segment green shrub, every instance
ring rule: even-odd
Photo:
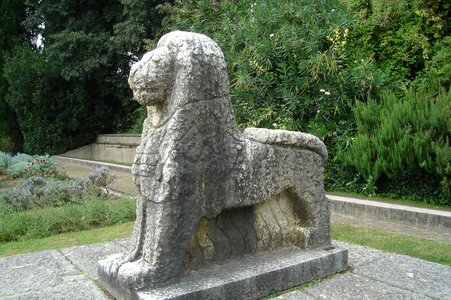
[[[400,81],[412,80],[424,67],[425,63],[432,55],[434,45],[444,37],[450,34],[450,12],[451,4],[446,0],[428,1],[424,0],[402,1],[370,0],[344,0],[350,14],[355,16],[355,22],[353,22],[349,40],[353,51],[362,53],[367,57],[373,59],[381,69]]]
[[[379,69],[374,59],[352,48],[348,40],[353,31],[354,17],[340,1],[315,1],[311,0],[295,1],[278,1],[274,0],[254,1],[239,1],[235,4],[224,4],[220,7],[214,6],[210,0],[201,1],[180,1],[173,7],[166,8],[171,12],[171,19],[166,27],[166,31],[178,29],[203,33],[213,38],[223,50],[228,66],[228,71],[231,83],[231,97],[238,125],[242,128],[250,126],[304,131],[314,134],[322,139],[328,147],[330,158],[326,171],[326,184],[328,188],[342,188],[356,189],[355,184],[347,185],[355,176],[350,169],[348,174],[344,174],[341,161],[336,149],[350,142],[355,130],[352,108],[355,98],[365,102],[368,96],[377,97],[382,89],[393,89],[394,82],[390,76]]]
[[[92,184],[86,179],[64,180],[64,181],[48,179],[37,176],[32,176],[32,177],[21,179],[16,187],[6,189],[0,193],[4,201],[12,211],[18,211],[30,209],[35,207],[54,206],[60,206],[66,204],[83,202],[87,196],[88,192],[92,191],[94,192]]]
[[[7,91],[1,86],[4,80],[0,77],[0,151],[12,152],[13,153],[21,150],[22,146],[22,136],[20,132],[19,126],[14,112],[9,106],[4,98],[4,90]],[[0,75],[3,73],[1,65],[3,60],[0,57]]]
[[[79,85],[79,82],[67,81],[60,75],[61,67],[57,63],[40,53],[24,47],[17,47],[14,51],[12,56],[5,61],[4,75],[9,85],[9,92],[6,98],[8,103],[15,113],[23,136],[23,148],[26,153],[47,154],[63,153],[68,149],[72,149],[92,142],[97,134],[110,123],[111,109],[104,101],[90,101],[89,96],[91,91],[88,86]]]
[[[7,167],[6,170],[9,177],[16,178],[23,176],[50,176],[56,174],[56,165],[52,158],[51,159],[48,155],[44,156],[31,156],[27,154],[19,153],[11,158],[7,163]]]
[[[429,91],[409,89],[401,97],[387,93],[383,94],[380,101],[370,99],[367,103],[357,103],[355,110],[357,125],[357,135],[347,151],[343,153],[344,160],[347,164],[356,168],[368,182],[370,190],[375,190],[392,181],[405,183],[397,188],[405,193],[411,193],[415,191],[430,201],[446,204],[450,205],[451,167],[451,125],[449,117],[451,113],[451,90],[441,90],[436,94]],[[441,189],[436,185],[441,181]],[[406,183],[409,188],[405,191]]]
[[[109,185],[113,183],[116,177],[116,175],[112,173],[111,172],[109,168],[105,167],[99,167],[101,168],[97,168],[95,172],[89,173],[88,178],[95,186],[103,188],[107,188]]]
[[[107,200],[107,198],[92,195],[89,200],[79,205],[66,205],[61,207],[53,208],[53,207],[20,212],[0,211],[0,243],[21,240],[45,237],[60,233],[84,230],[104,226],[118,224],[134,220],[135,216],[135,199],[125,197],[115,200]]]
[[[9,165],[12,158],[12,156],[8,153],[7,153],[0,151],[0,173],[5,172],[8,166]]]

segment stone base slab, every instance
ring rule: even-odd
[[[348,262],[348,250],[341,248],[332,248],[325,250],[320,249],[312,250],[287,249],[246,256],[228,260],[220,265],[216,265],[197,271],[192,271],[178,282],[170,285],[153,289],[135,291],[122,289],[117,281],[111,280],[105,272],[101,263],[99,267],[99,278],[103,286],[117,299],[229,299],[256,299],[300,285],[314,279],[318,279],[345,270]]]

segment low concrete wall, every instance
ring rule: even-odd
[[[140,143],[141,139],[141,135],[131,134],[102,134],[97,136],[96,143],[84,146],[59,155],[62,156],[90,160],[112,161],[124,163],[133,163],[136,150]]]
[[[451,211],[447,211],[424,208],[372,201],[332,195],[326,195],[331,201],[331,211],[335,213],[357,217],[365,218],[369,218],[380,221],[423,227],[444,229],[451,230]]]

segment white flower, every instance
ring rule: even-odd
[[[333,12],[335,12],[335,9],[330,10]]]
[[[272,33],[268,36],[273,37],[274,37],[274,34]]]
[[[323,89],[320,89],[320,92],[325,93],[323,92],[327,92]]]
[[[332,94],[328,91],[325,91],[325,95],[329,95],[328,96]]]
[[[277,127],[277,123],[273,123],[272,125],[273,127]]]

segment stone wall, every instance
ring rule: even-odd
[[[123,163],[132,163],[136,152],[136,149],[139,145],[141,141],[141,134],[101,134],[98,135],[95,143],[78,148],[59,155],[63,156],[82,159],[105,161],[111,161]]]

